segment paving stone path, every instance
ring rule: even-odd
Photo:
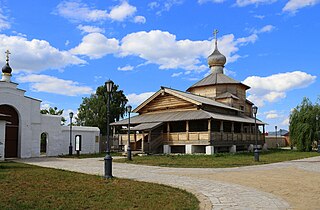
[[[113,175],[120,178],[125,178],[168,185],[184,189],[196,195],[200,201],[200,208],[203,209],[285,209],[291,209],[289,204],[284,200],[270,193],[263,192],[250,187],[209,179],[197,177],[196,175],[206,173],[206,174],[222,172],[235,171],[266,170],[288,167],[293,167],[304,170],[316,172],[320,172],[320,164],[313,163],[320,163],[320,157],[315,157],[307,159],[264,165],[222,169],[201,168],[197,169],[193,168],[171,168],[117,163],[113,162]],[[33,158],[29,159],[22,159],[18,161],[45,167],[55,168],[84,173],[89,174],[103,175],[104,171],[104,165],[103,158],[74,159],[64,158]]]

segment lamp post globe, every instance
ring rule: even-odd
[[[74,114],[72,113],[74,112],[70,112],[69,114],[70,120],[70,135],[69,150],[69,155],[71,156],[73,152],[72,141],[72,119]]]
[[[110,120],[109,122],[110,114],[110,99],[113,87],[114,84],[112,80],[109,80],[105,82],[105,86],[107,95],[107,110],[106,121],[107,131],[106,136],[107,134],[106,149],[106,155],[104,159],[105,169],[105,173],[104,177],[107,178],[112,178],[112,158],[110,152]]]
[[[258,109],[258,107],[257,106],[253,106],[252,108],[252,112],[254,116],[255,124],[255,144],[254,155],[254,159],[255,161],[259,161],[259,157],[258,142],[257,127],[256,120],[256,116]]]
[[[130,143],[130,114],[132,110],[132,106],[130,105],[129,104],[126,108],[126,112],[128,113],[128,136],[127,151],[127,160],[132,160],[131,148]]]

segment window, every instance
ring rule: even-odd
[[[81,135],[76,135],[75,138],[75,150],[77,151],[81,151],[81,145],[82,141],[81,143],[82,138],[81,140]]]

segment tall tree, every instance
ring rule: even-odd
[[[106,88],[104,85],[98,87],[95,94],[93,94],[89,97],[84,97],[82,103],[78,109],[78,115],[76,119],[78,125],[82,125],[99,127],[101,134],[106,135],[106,127],[107,97]],[[120,117],[123,117],[125,113],[125,106],[128,101],[122,90],[118,90],[119,86],[114,84],[112,91],[110,101],[110,123],[116,120],[118,121]]]
[[[301,151],[311,151],[313,142],[318,140],[319,136],[319,128],[320,124],[319,120],[320,116],[320,106],[318,102],[314,104],[307,98],[304,98],[300,105],[293,109],[290,116],[290,124],[289,128],[290,132],[290,139],[293,145],[296,145],[297,149]],[[316,119],[318,115],[318,120]]]
[[[57,107],[49,107],[49,109],[44,109],[40,110],[41,115],[42,114],[57,115],[62,115],[64,110],[63,109],[59,110],[58,109]],[[61,117],[61,124],[64,125],[66,121],[67,120],[63,117]]]

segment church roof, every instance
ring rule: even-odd
[[[130,123],[133,124],[151,123],[180,121],[193,120],[216,119],[219,120],[230,121],[248,123],[254,123],[254,118],[251,118],[247,116],[241,115],[237,116],[233,115],[229,115],[214,113],[202,110],[188,110],[184,111],[179,111],[165,112],[145,114],[134,116],[130,118]],[[111,125],[127,125],[128,123],[128,118],[117,122],[111,123]],[[265,124],[265,123],[259,120],[257,120],[257,124]]]
[[[197,82],[187,89],[187,91],[188,91],[193,88],[197,87],[213,85],[226,84],[240,84],[246,87],[246,89],[249,89],[250,87],[240,82],[229,77],[222,73],[211,73],[211,74],[201,80]]]
[[[173,89],[166,87],[160,87],[162,88],[132,111],[135,112],[137,112],[154,99],[162,93],[167,93],[175,96],[182,99],[190,102],[196,105],[207,105],[214,106],[231,110],[240,111],[240,110],[222,103],[218,102],[214,100],[203,96],[197,95],[187,92],[185,92]]]

